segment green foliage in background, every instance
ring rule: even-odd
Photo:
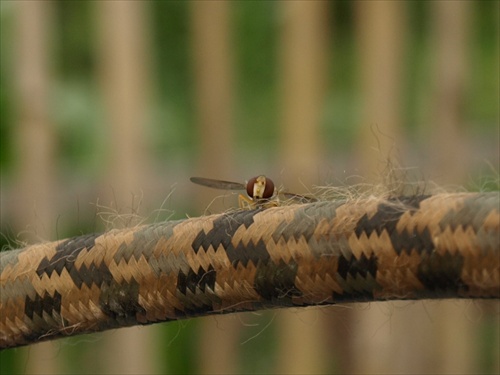
[[[52,71],[55,84],[51,88],[52,112],[59,139],[61,163],[71,168],[80,168],[92,175],[98,169],[105,144],[104,117],[96,75],[97,28],[95,3],[89,2],[60,2],[55,3],[55,22],[53,26]],[[231,38],[235,68],[235,120],[238,151],[257,147],[270,151],[277,140],[279,120],[279,68],[277,56],[279,51],[279,34],[282,25],[279,4],[273,2],[246,1],[231,3],[232,33]],[[191,53],[189,1],[149,2],[151,64],[153,87],[153,99],[150,105],[150,122],[145,129],[151,134],[152,149],[159,159],[190,158],[196,148]],[[323,120],[323,132],[329,149],[341,152],[350,149],[359,124],[359,88],[356,81],[358,62],[355,42],[353,4],[348,2],[333,2],[329,7],[331,51]],[[498,127],[499,116],[498,35],[499,29],[498,8],[496,2],[474,2],[473,7],[470,48],[471,52],[469,87],[464,107],[468,122],[479,132],[488,132]],[[410,131],[421,126],[428,118],[432,79],[429,69],[430,51],[429,2],[408,2],[407,7],[408,24],[405,77],[404,82],[404,122]],[[3,1],[0,15],[2,23],[0,70],[0,165],[4,174],[13,162],[11,133],[16,121],[15,95],[12,82],[15,35],[15,6]]]

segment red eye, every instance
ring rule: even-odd
[[[249,180],[247,184],[246,189],[248,196],[253,199],[268,199],[272,197],[274,193],[274,183],[269,179],[262,175],[254,177]]]
[[[267,178],[266,177],[265,190],[264,188],[263,198],[266,199],[267,199],[271,198],[274,192],[275,187],[273,182],[271,179]]]
[[[250,198],[254,198],[253,193],[254,195],[254,184],[256,183],[257,179],[257,177],[252,177],[247,183],[246,188],[247,194]]]

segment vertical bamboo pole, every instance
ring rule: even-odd
[[[55,155],[54,125],[50,117],[50,82],[51,78],[50,55],[51,40],[50,35],[50,26],[52,14],[52,6],[51,2],[24,1],[17,4],[18,22],[17,26],[16,61],[16,92],[18,120],[19,125],[14,128],[16,141],[17,179],[19,187],[18,191],[17,208],[13,215],[20,215],[15,219],[19,226],[28,223],[31,228],[19,228],[27,229],[27,233],[30,237],[28,241],[52,238],[54,234],[54,226],[48,223],[54,223],[53,211],[54,185],[55,170],[54,153]]]
[[[233,61],[231,43],[231,3],[224,1],[195,1],[190,3],[192,47],[193,56],[192,65],[194,81],[196,117],[199,143],[200,148],[198,165],[199,175],[215,178],[227,179],[233,174],[233,108],[234,104],[233,75]],[[240,321],[233,316],[222,316],[215,319],[211,317],[202,319],[199,346],[199,371],[205,373],[230,374],[236,373],[238,369],[237,355],[238,339],[241,327]],[[204,209],[214,196],[222,194],[209,189],[201,189],[199,193],[199,205]],[[210,212],[216,212],[228,208],[218,199],[209,206]],[[216,337],[216,345],[213,344]]]
[[[109,127],[107,132],[108,142],[106,161],[108,183],[114,190],[113,197],[118,209],[132,205],[132,194],[139,194],[144,185],[148,164],[146,139],[147,129],[147,108],[150,97],[150,81],[149,76],[150,66],[149,35],[146,29],[149,24],[147,18],[147,3],[130,1],[105,1],[94,4],[99,24],[98,57],[98,74],[105,107],[105,120]]]
[[[359,136],[357,140],[357,146],[360,174],[366,177],[368,183],[380,182],[389,159],[401,156],[400,152],[406,151],[401,128],[402,122],[402,94],[403,52],[405,32],[405,3],[396,1],[377,1],[369,2],[361,1],[355,3],[355,27],[357,39],[359,68],[359,79],[361,102],[361,118]],[[374,306],[367,310],[353,310],[353,319],[357,324],[352,327],[352,344],[357,353],[364,353],[362,360],[352,362],[350,371],[357,373],[382,373],[403,371],[406,362],[413,362],[412,353],[405,352],[403,344],[397,349],[398,342],[393,338],[401,332],[395,332],[387,322],[391,319],[385,309],[379,306]],[[399,361],[394,355],[395,349],[399,356],[404,356],[404,360]],[[421,372],[424,368],[417,365],[412,371]],[[415,352],[421,348],[416,346],[421,342],[415,341]],[[416,313],[406,310],[407,315],[411,316]]]
[[[54,199],[57,193],[54,189],[59,186],[55,181],[55,150],[54,127],[50,114],[50,96],[51,70],[50,51],[52,46],[51,29],[53,2],[23,1],[15,4],[17,15],[15,78],[18,126],[14,127],[15,149],[17,164],[15,207],[13,217],[18,230],[22,231],[24,239],[29,242],[55,239],[55,224]],[[29,350],[24,367],[28,373],[54,373],[60,371],[60,365],[57,359],[57,344],[48,342],[35,346]]]
[[[433,101],[431,125],[429,129],[429,143],[432,159],[430,166],[434,180],[442,184],[462,184],[468,174],[468,164],[471,160],[470,146],[464,137],[467,132],[464,114],[467,86],[468,61],[470,40],[470,20],[472,2],[461,1],[459,2],[439,2],[431,3],[432,36],[433,60],[432,71],[435,85],[432,95]],[[468,304],[462,302],[456,303],[445,301],[431,311],[436,315],[438,329],[433,341],[438,343],[436,349],[439,354],[439,362],[434,369],[438,372],[445,373],[472,372],[476,370],[474,360],[475,354],[471,349],[477,340],[479,310],[470,311],[466,316],[463,312]]]
[[[206,174],[212,172],[215,178],[232,171],[233,145],[233,108],[234,104],[233,75],[233,60],[231,51],[230,28],[230,3],[223,1],[193,1],[191,5],[191,25],[193,56],[192,64],[195,90],[196,120],[198,124],[198,137],[200,148],[200,158],[199,165],[200,173]]]
[[[467,163],[470,159],[470,152],[462,135],[466,132],[464,114],[467,85],[467,74],[468,66],[471,1],[449,2],[432,2],[431,9],[432,13],[433,49],[433,80],[434,84],[432,96],[433,100],[431,124],[428,130],[431,141],[429,144],[432,157],[430,164],[435,180],[442,184],[456,183],[462,183],[467,174]]]
[[[326,83],[327,43],[328,27],[327,23],[328,3],[321,1],[291,1],[279,3],[282,16],[281,44],[279,65],[281,93],[281,137],[279,146],[281,151],[282,164],[284,172],[283,179],[287,188],[291,190],[300,191],[302,182],[307,186],[317,183],[319,166],[321,162],[322,151],[320,128]],[[328,371],[324,331],[324,321],[316,309],[302,311],[280,311],[278,334],[280,338],[276,372],[289,374],[296,373],[322,373]]]
[[[405,30],[405,3],[396,1],[361,1],[355,3],[355,24],[357,36],[361,103],[361,113],[360,128],[357,149],[360,160],[360,174],[372,180],[380,177],[381,173],[387,165],[387,158],[396,156],[398,151],[404,151],[403,135],[401,130],[402,94],[403,53]]]
[[[321,1],[303,2],[299,1],[281,2],[282,24],[279,57],[280,68],[281,118],[280,146],[282,162],[285,168],[284,178],[287,186],[291,189],[303,186],[292,186],[298,183],[299,177],[305,184],[317,181],[318,166],[323,155],[320,129],[324,104],[324,97],[327,86],[326,67],[329,47],[328,42],[328,3]],[[291,177],[287,180],[288,173]]]
[[[106,112],[106,122],[108,126],[108,141],[105,184],[103,195],[108,196],[120,216],[127,213],[135,214],[149,175],[147,174],[149,162],[145,138],[147,133],[146,125],[148,100],[150,99],[150,82],[148,74],[150,70],[150,58],[147,11],[148,3],[137,1],[105,1],[95,3],[99,29],[98,58],[98,70]],[[134,327],[117,331],[107,335],[101,344],[105,346],[101,353],[102,368],[109,373],[154,373],[159,371],[160,352],[153,350],[157,347],[158,337],[158,330],[153,327]]]

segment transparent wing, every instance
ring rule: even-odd
[[[197,184],[212,188],[226,190],[245,190],[246,188],[243,183],[232,182],[220,180],[211,179],[200,177],[190,177],[190,181]]]

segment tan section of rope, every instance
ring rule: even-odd
[[[341,302],[401,299],[450,298],[500,298],[500,198],[498,192],[451,194],[393,199],[367,198],[362,200],[321,202],[223,214],[162,223],[41,244],[0,253],[0,348],[30,344],[38,341],[114,328],[207,315],[279,307],[332,304]]]

